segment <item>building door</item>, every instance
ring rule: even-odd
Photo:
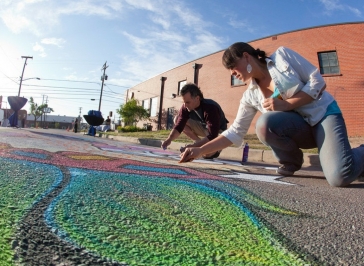
[[[174,108],[172,107],[173,108],[168,108],[167,119],[167,129],[172,129],[174,125],[173,119],[174,117]]]

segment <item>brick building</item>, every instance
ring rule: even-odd
[[[337,101],[343,113],[347,126],[349,136],[364,136],[364,81],[364,69],[363,65],[364,55],[364,21],[355,23],[333,24],[282,33],[248,42],[255,48],[259,48],[269,54],[273,53],[279,46],[286,46],[296,51],[320,69],[327,85],[326,90],[332,94]],[[179,93],[180,88],[187,82],[195,82],[201,89],[205,98],[215,99],[222,107],[230,124],[234,121],[243,92],[247,89],[247,84],[236,84],[240,82],[231,77],[230,72],[223,67],[221,61],[223,50],[197,59],[162,73],[129,89],[126,96],[127,100],[133,98],[139,100],[142,105],[150,111],[153,122],[153,130],[171,128],[173,124],[173,116],[179,109],[182,103]],[[254,133],[255,120],[260,116],[257,114],[248,132]],[[139,122],[138,126],[142,126],[144,122]]]

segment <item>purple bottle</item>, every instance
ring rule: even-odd
[[[249,146],[248,143],[246,143],[243,150],[242,161],[241,163],[243,164],[248,161]]]

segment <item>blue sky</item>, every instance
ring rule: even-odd
[[[126,89],[170,69],[198,58],[224,49],[236,41],[249,41],[284,32],[329,24],[364,21],[364,2],[356,0],[257,0],[251,1],[236,0],[106,0],[0,0],[0,94],[6,102],[8,96],[18,96],[19,82],[25,61],[20,56],[34,56],[28,60],[23,79],[20,95],[27,98],[31,96],[40,104],[45,100],[54,110],[53,115],[61,115],[78,116],[81,107],[81,115],[86,114],[88,110],[98,110],[101,86],[102,67],[107,60],[107,71],[108,79],[105,83],[101,105],[101,110],[104,116],[118,108],[124,102]],[[39,76],[40,80],[32,79]],[[28,103],[24,108],[29,109]]]

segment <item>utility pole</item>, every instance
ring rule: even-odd
[[[27,61],[28,58],[33,59],[33,57],[31,56],[21,56],[21,58],[25,58],[25,60],[23,68],[22,74],[20,78],[20,82],[19,86],[18,97],[20,97],[21,86],[22,84],[24,72]]]
[[[47,112],[46,108],[43,108],[42,112],[43,111],[41,118],[41,123],[43,128],[44,128],[44,124],[46,120],[46,112]],[[48,104],[48,95],[44,95],[43,94],[42,106],[44,103],[44,97],[46,96],[46,100],[45,103],[47,106],[48,108],[47,102]]]
[[[82,107],[79,107],[79,111],[78,124],[81,125],[81,118],[82,120],[81,115]],[[79,128],[80,128],[80,127],[79,126]]]
[[[105,79],[106,81],[108,77],[109,76],[105,75],[106,68],[109,66],[106,66],[107,61],[106,61],[103,66],[101,70],[103,70],[104,71],[102,77],[101,75],[102,85],[101,90],[99,103],[99,107],[98,111],[100,111],[101,107],[101,102],[103,90],[104,82]]]

